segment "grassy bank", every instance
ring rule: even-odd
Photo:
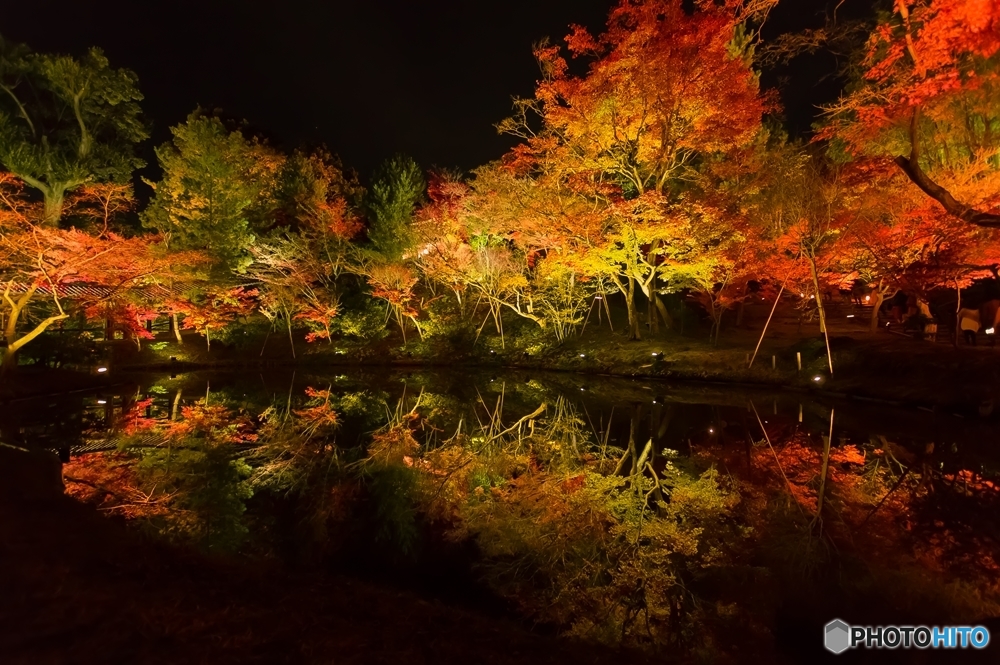
[[[669,333],[631,342],[619,333],[603,329],[590,330],[584,337],[557,344],[539,330],[524,326],[501,340],[497,335],[437,337],[406,342],[392,335],[376,340],[340,340],[310,344],[290,344],[288,338],[275,335],[248,335],[227,343],[214,343],[210,351],[199,337],[190,336],[182,345],[162,339],[137,351],[133,345],[120,345],[116,354],[117,369],[185,370],[193,368],[297,364],[313,368],[325,366],[418,365],[559,371],[684,381],[703,381],[753,385],[876,401],[975,418],[992,415],[994,401],[1000,402],[1000,350],[990,347],[954,346],[945,342],[930,343],[884,332],[874,334],[854,328],[831,326],[830,346],[834,370],[831,375],[824,337],[779,326],[764,339],[751,366],[747,367],[759,339],[759,330],[731,329],[714,345],[704,337]]]

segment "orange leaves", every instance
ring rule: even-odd
[[[567,40],[576,55],[597,50],[598,43],[603,57],[593,62],[588,76],[581,80],[554,79],[551,85],[554,95],[564,101],[567,106],[551,110],[571,134],[584,123],[592,130],[601,125],[610,133],[599,133],[597,140],[606,149],[614,149],[615,134],[631,142],[639,162],[677,159],[674,151],[687,148],[702,152],[714,152],[743,144],[756,133],[766,104],[758,92],[753,72],[740,57],[733,57],[730,51],[736,25],[732,17],[707,5],[691,15],[684,11],[681,1],[657,0],[639,3],[623,2],[611,11],[606,34],[594,39],[578,28]]]
[[[416,317],[418,313],[414,305],[415,295],[413,289],[419,278],[417,274],[405,265],[393,263],[381,263],[372,265],[368,272],[367,280],[372,289],[372,296],[384,300],[408,317]]]
[[[338,302],[324,307],[323,305],[310,303],[309,307],[303,311],[298,312],[293,318],[299,321],[303,321],[310,325],[310,330],[306,335],[306,341],[310,343],[321,339],[325,339],[329,340],[331,336],[330,325],[333,320],[338,314],[340,310]]]
[[[308,436],[322,432],[328,432],[339,425],[339,418],[330,401],[332,396],[330,390],[316,389],[310,386],[306,388],[305,393],[311,400],[305,408],[293,411],[298,419],[297,428]]]
[[[998,83],[996,67],[990,61],[1000,50],[1000,6],[993,0],[896,0],[893,13],[877,26],[869,38],[866,57],[863,63],[865,85],[843,98],[833,109],[842,115],[841,121],[827,128],[820,136],[844,138],[857,153],[863,151],[886,130],[896,124],[908,121],[913,109],[920,108],[931,113],[940,112],[956,98],[987,85],[994,86]]]
[[[212,289],[202,296],[193,298],[177,298],[170,301],[167,306],[172,312],[184,315],[183,327],[204,334],[210,346],[211,335],[221,330],[241,317],[246,318],[256,309],[258,290],[243,287]]]
[[[219,444],[243,444],[255,442],[258,438],[253,423],[244,416],[235,413],[227,407],[219,405],[207,405],[203,402],[181,407],[182,418],[176,421],[161,422],[160,429],[165,437],[178,440],[193,436],[202,437]]]
[[[155,309],[120,300],[111,300],[97,303],[85,308],[84,313],[88,319],[102,319],[106,320],[110,328],[125,332],[130,339],[154,339],[154,335],[146,329],[146,323],[155,320],[160,313]]]
[[[153,398],[147,398],[142,400],[138,400],[130,404],[128,408],[123,410],[121,418],[122,430],[125,435],[134,435],[154,428],[157,424],[156,420],[146,415],[146,409],[153,405]]]
[[[507,164],[516,166],[533,160],[542,170],[559,171],[565,177],[572,173],[591,173],[595,182],[603,175],[620,182],[626,194],[654,190],[663,191],[671,179],[680,176],[692,156],[688,152],[707,154],[742,147],[758,133],[762,115],[769,107],[743,54],[732,50],[738,19],[726,12],[745,3],[730,3],[722,9],[707,3],[690,15],[679,0],[650,0],[646,2],[622,2],[611,11],[606,32],[596,38],[577,26],[566,40],[572,55],[594,57],[586,77],[571,77],[556,47],[544,46],[536,51],[546,77],[536,89],[536,101],[547,131],[537,134],[525,131],[529,144],[512,152]],[[541,167],[540,159],[560,159],[559,166]]]
[[[832,449],[830,456],[831,461],[846,464],[864,465],[867,460],[863,452],[853,445],[847,445]]]

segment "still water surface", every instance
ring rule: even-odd
[[[754,616],[757,636],[729,646],[714,638],[714,650],[814,652],[815,644],[800,635],[840,611],[850,621],[968,621],[997,616],[1000,534],[995,516],[1000,505],[1000,426],[990,421],[777,392],[575,375],[454,370],[197,373],[128,376],[107,390],[17,403],[0,412],[0,442],[57,451],[65,464],[68,491],[113,515],[121,515],[175,540],[194,534],[203,546],[292,560],[378,562],[378,574],[397,581],[419,570],[443,596],[449,587],[487,589],[474,602],[493,603],[542,625],[608,641],[608,632],[559,608],[560,593],[534,598],[538,585],[566,585],[531,548],[566,541],[565,527],[586,507],[579,488],[604,487],[609,498],[604,529],[634,542],[639,590],[642,608],[633,613],[626,600],[614,599],[629,644],[699,644],[689,627],[710,623],[725,634],[725,617]],[[615,571],[628,566],[608,553],[574,603],[584,606],[596,586],[607,596],[615,594]],[[533,560],[533,590],[512,580]],[[540,524],[553,520],[552,533],[525,531],[523,517]],[[217,466],[199,445],[226,451]],[[673,598],[664,610],[651,600],[656,593]],[[657,592],[654,571],[672,569]],[[198,474],[196,492],[178,476]],[[656,560],[656,547],[672,548],[670,557]],[[566,500],[563,512],[538,505]],[[517,510],[482,509],[492,501]],[[368,508],[349,508],[363,494]],[[436,557],[449,563],[436,568],[425,560]],[[621,502],[634,493],[642,507]],[[545,477],[558,484],[525,480]]]

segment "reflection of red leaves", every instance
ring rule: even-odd
[[[572,494],[582,489],[585,483],[585,476],[581,474],[567,479],[562,482],[560,486],[564,493],[568,494]]]
[[[995,493],[1000,492],[1000,488],[994,482],[990,481],[967,469],[963,469],[954,474],[944,474],[943,479],[955,489],[963,493],[970,494],[973,492],[986,492]]]
[[[311,434],[323,428],[334,428],[339,422],[338,415],[330,402],[332,392],[328,389],[317,389],[310,386],[305,389],[305,393],[310,399],[310,403],[306,408],[293,411],[299,419],[302,431]]]
[[[206,406],[202,403],[181,407],[182,419],[163,424],[163,431],[166,437],[178,439],[201,434],[209,435],[223,443],[241,444],[254,442],[258,438],[252,423],[246,418],[233,413],[230,409],[220,405]]]
[[[856,464],[863,465],[866,461],[865,455],[854,445],[849,445],[832,449],[830,455],[830,461],[848,464]]]
[[[132,435],[152,429],[158,424],[158,421],[145,415],[146,410],[153,404],[153,398],[147,398],[132,403],[128,410],[122,414],[123,432],[126,435]]]
[[[169,509],[171,494],[156,493],[155,486],[147,492],[142,489],[136,470],[134,459],[125,453],[109,452],[87,454],[74,457],[62,467],[67,493],[76,500],[93,505],[104,511],[130,519],[155,517],[166,513]]]

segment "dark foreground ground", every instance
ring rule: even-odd
[[[58,462],[0,446],[0,662],[5,664],[208,663],[390,663],[395,664],[446,663],[641,663],[642,657],[536,635],[510,623],[340,576],[299,575],[240,562],[213,560],[151,542],[62,494]]]

